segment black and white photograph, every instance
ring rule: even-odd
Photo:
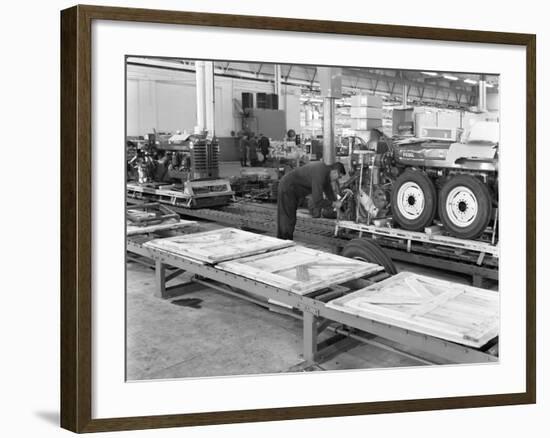
[[[4,13],[2,88],[5,163],[2,174],[6,196],[2,225],[7,266],[3,271],[2,359],[2,436],[55,438],[74,433],[105,437],[266,438],[296,437],[343,438],[364,434],[392,438],[540,437],[548,427],[550,380],[539,378],[549,361],[544,259],[550,243],[544,217],[550,215],[545,167],[550,160],[545,107],[550,100],[548,52],[550,30],[542,3],[462,0],[456,7],[432,0],[375,5],[345,0],[338,1],[110,0],[79,4],[64,0],[48,2],[9,2]]]
[[[141,56],[126,56],[126,379],[130,381],[448,365],[498,362],[499,319],[499,76],[489,73],[265,63],[234,60],[204,60]]]

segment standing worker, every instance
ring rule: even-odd
[[[257,148],[258,142],[257,142],[255,134],[251,134],[248,139],[248,159],[249,157],[251,167],[255,167],[258,165]]]
[[[241,136],[239,144],[240,156],[240,163],[242,167],[247,167],[248,142],[247,136],[244,132]]]
[[[269,153],[270,142],[268,138],[262,134],[260,134],[259,147],[263,156],[262,164],[265,164],[267,157]]]
[[[296,215],[299,204],[307,195],[312,194],[313,217],[320,217],[321,209],[328,207],[340,208],[341,204],[337,200],[331,185],[346,173],[343,164],[338,162],[328,166],[322,162],[312,162],[293,170],[282,178],[278,188],[277,211],[277,238],[292,240],[296,222]]]

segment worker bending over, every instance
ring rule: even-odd
[[[332,183],[338,180],[341,176],[345,175],[345,169],[341,162],[335,163],[331,165],[327,165],[322,162],[314,162],[295,169],[290,172],[281,179],[278,189],[277,216],[277,238],[292,240],[296,222],[296,215],[299,204],[303,200],[311,193],[312,197],[313,217],[320,217],[321,209],[332,206],[336,208],[340,208],[340,204],[337,200],[332,187]]]

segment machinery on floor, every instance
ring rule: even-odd
[[[240,175],[232,177],[230,179],[231,186],[236,195],[245,199],[261,201],[276,201],[279,179],[283,176],[285,168],[273,167],[247,167],[240,170]]]
[[[498,150],[499,124],[495,122],[477,122],[465,136],[461,142],[452,142],[450,133],[442,129],[423,129],[424,138],[416,137],[403,137],[393,141],[385,137],[368,144],[368,149],[355,150],[351,165],[355,176],[346,184],[353,189],[355,196],[349,197],[344,209],[343,217],[370,225],[374,222],[387,225],[391,221],[393,226],[412,231],[423,231],[438,221],[443,231],[457,238],[474,239],[484,238],[494,243],[497,238],[498,182]],[[483,236],[489,230],[490,237]]]
[[[141,147],[137,147],[135,154],[128,162],[128,171],[127,194],[131,197],[178,205],[188,208],[196,208],[225,205],[231,200],[234,193],[227,179],[219,178],[219,148],[215,138],[209,138],[205,135],[178,133],[167,138],[153,134],[149,136],[149,141]]]

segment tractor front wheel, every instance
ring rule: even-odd
[[[414,231],[422,231],[433,222],[437,205],[436,190],[434,185],[430,178],[423,172],[419,170],[408,170],[401,174],[397,179],[393,187],[391,195],[391,208],[394,221],[404,229]]]

